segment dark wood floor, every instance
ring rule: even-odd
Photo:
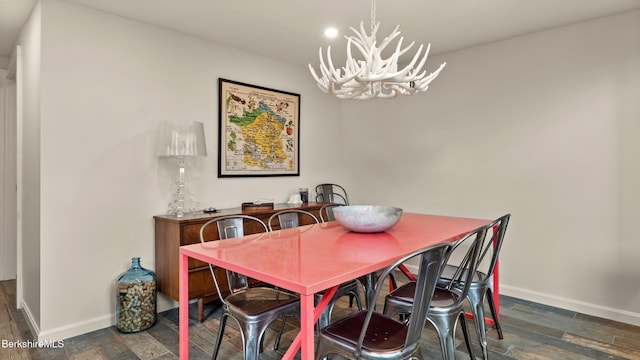
[[[626,359],[640,359],[640,327],[615,322],[504,296],[501,298],[502,322],[505,340],[498,340],[494,329],[490,330],[488,336],[491,359],[556,360],[601,359],[613,360]],[[5,346],[0,348],[0,359],[115,359],[178,359],[178,311],[174,309],[159,314],[157,324],[146,331],[134,334],[122,334],[112,327],[64,340],[63,347],[44,349],[12,349]],[[15,309],[15,281],[1,281],[0,286],[0,341],[12,342],[32,339],[22,312]],[[219,310],[212,305],[207,308],[210,314],[203,323],[190,322],[190,359],[210,359],[218,326]],[[231,324],[227,329],[219,360],[242,359],[241,342]],[[423,332],[421,359],[442,359],[435,333],[428,325]],[[265,343],[265,350],[260,359],[280,359],[283,351],[272,351],[275,331],[269,331]],[[295,320],[288,320],[290,324],[281,348],[286,350],[295,332]],[[457,342],[458,348],[457,359],[468,359],[462,339]],[[342,302],[335,315],[351,311],[346,302]],[[475,346],[475,355],[480,356],[479,348]]]

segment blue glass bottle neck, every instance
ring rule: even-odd
[[[139,257],[136,257],[132,258],[132,263],[130,269],[131,270],[137,270],[141,269],[140,263],[140,259]]]

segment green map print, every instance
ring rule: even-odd
[[[251,105],[243,109],[241,117],[231,113],[228,117],[229,122],[239,127],[241,134],[230,132],[226,147],[230,152],[238,154],[239,150],[243,153],[243,163],[246,167],[263,170],[284,169],[292,169],[293,161],[287,156],[285,149],[293,145],[292,140],[286,141],[286,134],[291,135],[292,122],[274,112],[268,105],[261,101],[251,112]]]

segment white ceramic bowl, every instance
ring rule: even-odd
[[[387,230],[394,226],[400,219],[403,210],[399,208],[385,206],[367,205],[351,205],[335,207],[333,211],[336,221],[347,229],[351,231],[363,233],[369,233],[382,232]]]

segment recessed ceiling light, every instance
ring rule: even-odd
[[[338,31],[336,28],[330,27],[325,29],[324,34],[327,38],[334,38],[338,35]]]

